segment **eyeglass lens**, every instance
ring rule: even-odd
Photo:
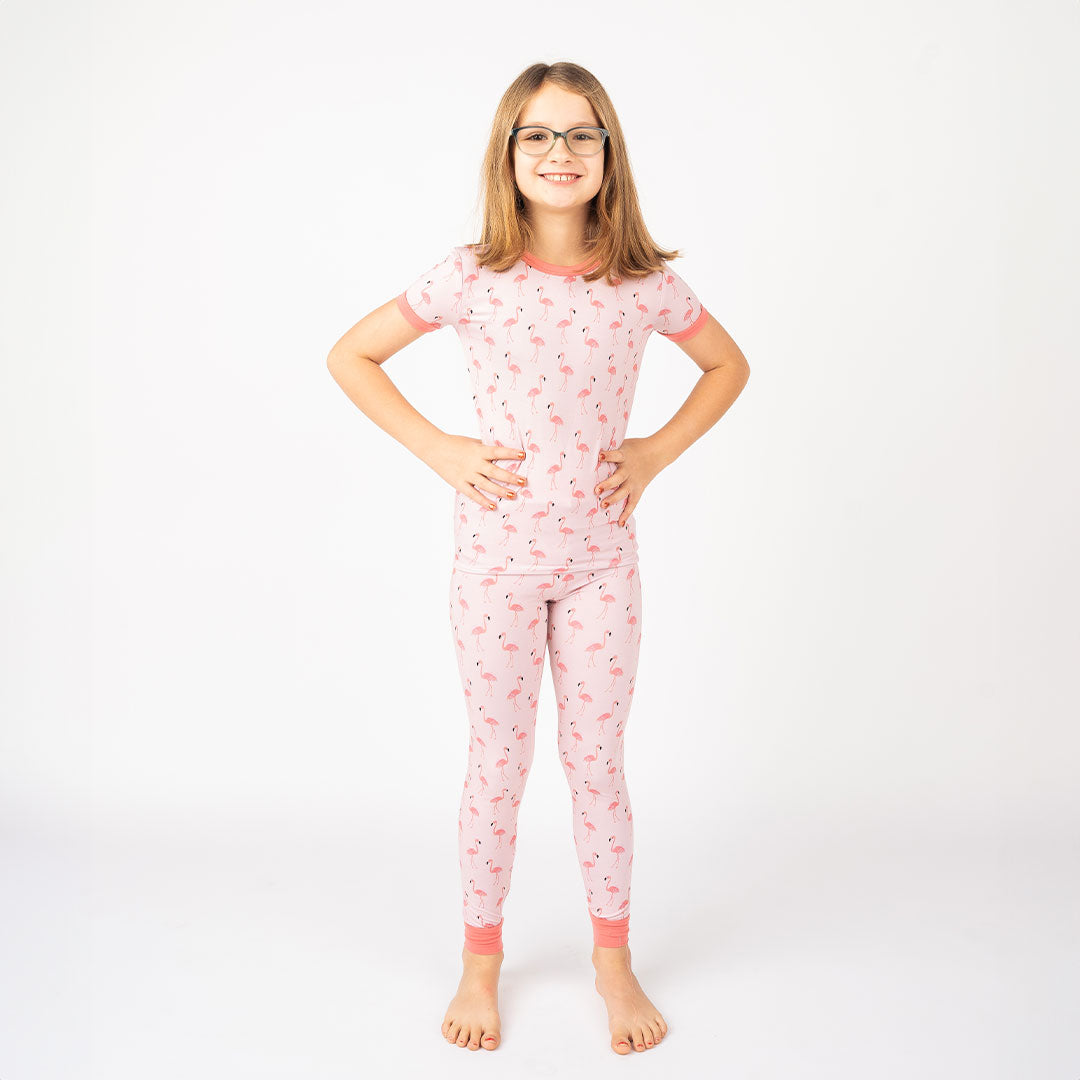
[[[579,127],[568,130],[566,138],[573,153],[586,156],[598,153],[603,148],[604,138],[603,134],[599,129],[590,127]],[[538,155],[546,153],[551,149],[554,137],[551,131],[542,127],[527,127],[519,130],[516,134],[517,145],[525,154]]]

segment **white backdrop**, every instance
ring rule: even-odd
[[[647,223],[656,241],[685,253],[674,265],[748,356],[752,379],[729,413],[648,488],[637,509],[643,593],[643,649],[625,750],[637,846],[631,940],[636,972],[671,1031],[638,1065],[647,1071],[708,1068],[739,1077],[1076,1077],[1080,874],[1077,403],[1076,4],[636,4],[459,10],[425,1],[377,9],[341,3],[9,3],[0,6],[0,423],[3,523],[0,767],[0,1075],[6,1080],[212,1076],[329,1078],[509,1067],[510,1075],[593,1074],[613,1057],[596,992],[547,671],[506,919],[499,1063],[479,1066],[438,1034],[461,965],[456,823],[468,730],[446,611],[452,490],[351,405],[324,366],[336,338],[456,244],[479,238],[478,172],[494,107],[505,86],[529,63],[570,58],[606,85],[622,121]],[[385,365],[405,397],[444,431],[475,434],[463,357],[454,334],[424,336]],[[647,348],[629,432],[651,434],[678,409],[700,372],[677,346],[654,337]]]

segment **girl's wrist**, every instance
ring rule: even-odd
[[[654,470],[654,476],[674,461],[677,457],[679,452],[665,435],[664,428],[644,440],[647,452],[653,460]]]

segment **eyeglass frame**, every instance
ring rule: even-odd
[[[568,152],[580,156],[594,156],[603,152],[610,134],[607,129],[598,126],[588,125],[577,125],[564,132],[560,132],[543,125],[530,124],[512,128],[510,135],[518,149],[529,156],[541,156],[549,151],[545,150],[535,154],[523,149],[517,138],[517,133],[523,130],[540,129],[551,132],[553,136],[552,149],[561,135]],[[601,149],[590,154],[580,154],[571,147],[567,136],[572,132],[578,130],[599,131],[602,136]]]

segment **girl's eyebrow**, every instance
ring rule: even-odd
[[[538,121],[526,121],[520,126],[538,126],[553,127],[553,126],[542,121],[536,120]],[[599,126],[591,121],[580,121],[570,125],[570,127],[587,126]]]

